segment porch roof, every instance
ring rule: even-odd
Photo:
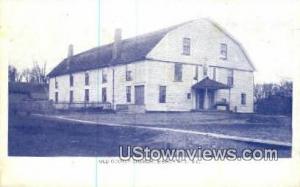
[[[230,87],[228,85],[218,82],[214,80],[209,79],[209,77],[207,77],[205,78],[199,82],[198,82],[191,87],[194,89],[210,89],[214,90],[221,89],[229,89]]]

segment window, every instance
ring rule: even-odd
[[[73,103],[73,99],[74,95],[73,97],[73,91],[70,91],[70,103]]]
[[[126,70],[126,81],[131,81],[132,79],[132,71]]]
[[[85,74],[85,85],[88,86],[89,84],[89,73],[87,71]]]
[[[126,100],[129,104],[131,101],[131,86],[126,86]]]
[[[207,65],[208,64],[204,64],[203,67],[203,76],[206,77],[207,75],[208,70]]]
[[[89,89],[85,89],[85,102],[89,102]]]
[[[102,102],[107,102],[107,93],[106,88],[102,88]]]
[[[183,50],[182,54],[185,55],[190,55],[190,53],[191,39],[189,38],[183,38]]]
[[[73,87],[74,82],[73,78],[74,80],[72,73],[70,76],[70,87]]]
[[[216,80],[216,68],[214,66],[213,71],[213,80],[217,81]]]
[[[174,80],[177,81],[182,81],[182,64],[176,63],[175,62],[174,71]]]
[[[229,87],[232,87],[234,82],[233,74],[233,70],[228,70],[227,84]]]
[[[160,86],[159,89],[159,103],[166,103],[166,86]]]
[[[106,83],[107,81],[107,76],[106,72],[102,71],[102,83]]]
[[[221,43],[220,48],[220,59],[225,60],[227,59],[227,44],[223,43]]]
[[[58,82],[55,76],[55,87],[57,90],[58,86]]]
[[[195,69],[195,73],[194,80],[198,80],[198,74],[199,68],[196,64]]]
[[[187,93],[187,99],[191,99],[191,93]]]
[[[242,105],[246,105],[246,95],[247,94],[243,93],[241,95],[241,103]]]
[[[55,92],[55,103],[58,103],[58,92]]]

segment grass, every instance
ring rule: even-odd
[[[251,114],[234,114],[217,112],[219,113],[206,113],[200,112],[190,113],[184,113],[180,112],[178,113],[157,113],[135,114],[101,114],[79,113],[75,113],[67,114],[66,116],[77,119],[89,120],[91,121],[124,124],[149,126],[164,127],[179,129],[195,130],[204,132],[219,133],[229,135],[260,139],[271,140],[286,142],[292,142],[292,125],[291,117],[285,116],[274,116]]]
[[[108,122],[114,123],[129,124],[137,124],[154,125],[152,124],[161,125],[170,125],[168,124],[179,125],[183,124],[190,125],[198,125],[199,123],[204,124],[204,123],[209,124],[215,122],[222,121],[223,124],[231,124],[232,122],[237,123],[243,123],[246,121],[240,116],[232,116],[227,113],[218,113],[217,115],[214,113],[203,113],[179,112],[174,113],[155,113],[133,114],[119,113],[115,114],[111,113],[107,114],[89,113],[75,113],[63,114],[66,116],[95,121]]]
[[[172,132],[156,131],[144,129],[139,129],[132,127],[125,128],[83,124],[76,123],[31,116],[29,117],[9,116],[9,140],[8,148],[10,156],[118,156],[119,152],[119,146],[124,146],[128,145],[137,146],[147,146],[151,148],[183,148],[187,149],[200,147],[205,148],[212,148],[219,149],[234,148],[241,152],[244,148],[257,149],[273,148],[279,150],[279,157],[290,157],[291,149],[282,147],[273,147],[268,145],[256,144],[252,144],[227,140],[216,139],[204,136],[187,134]]]

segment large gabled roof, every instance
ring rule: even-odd
[[[69,68],[67,61],[70,59],[65,59],[48,74],[48,77],[52,77],[76,72],[84,71],[108,66],[120,64],[127,64],[136,61],[145,60],[146,56],[158,43],[169,31],[173,30],[188,22],[186,22],[181,24],[173,26],[160,30],[146,34],[127,39],[121,40],[121,54],[119,58],[113,60],[112,55],[113,43],[94,48],[76,55],[71,58]]]
[[[113,43],[94,48],[78,54],[73,56],[71,59],[65,59],[56,66],[48,75],[48,77],[53,77],[61,75],[90,70],[105,67],[121,64],[126,64],[137,61],[145,60],[147,55],[161,40],[167,33],[183,25],[193,21],[189,21],[177,25],[146,34],[127,39],[121,40],[121,54],[119,58],[113,60],[112,57]],[[234,42],[238,45],[244,54],[253,70],[255,70],[255,68],[245,51],[241,44],[230,35],[222,28],[214,22],[208,19],[205,20],[209,22],[226,35]],[[68,61],[70,62],[68,67]]]

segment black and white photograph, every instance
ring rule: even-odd
[[[78,158],[115,159],[120,162],[161,163],[179,163],[188,162],[195,165],[207,161],[261,162],[265,161],[274,162],[293,159],[294,140],[295,132],[293,121],[295,116],[295,73],[297,69],[296,36],[300,30],[298,1],[211,1],[179,0],[169,1],[123,0],[56,1],[18,0],[4,1],[0,33],[5,45],[5,59],[6,82],[1,80],[1,84],[7,85],[7,124],[0,124],[6,126],[7,142],[6,146],[8,158],[53,159],[63,157],[74,159]],[[93,186],[102,186],[97,183]]]

